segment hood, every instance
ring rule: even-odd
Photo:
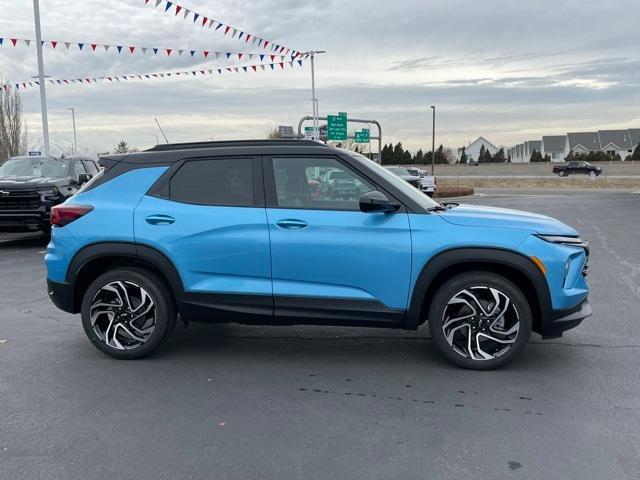
[[[441,214],[442,218],[449,223],[462,226],[485,227],[491,227],[528,230],[540,234],[564,235],[577,236],[578,232],[567,225],[553,218],[543,215],[521,211],[501,208],[470,205],[465,204],[451,209]]]
[[[45,188],[49,188],[54,186],[61,187],[69,185],[69,179],[61,177],[43,177],[23,176],[8,175],[4,176],[0,176],[0,190],[28,190]]]

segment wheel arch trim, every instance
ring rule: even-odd
[[[432,295],[436,286],[432,284],[440,274],[453,267],[469,264],[487,264],[514,269],[526,277],[536,293],[538,306],[538,312],[534,311],[534,319],[538,317],[541,330],[552,320],[552,307],[550,291],[545,277],[532,260],[516,251],[492,247],[463,247],[449,249],[439,253],[428,261],[422,268],[416,280],[410,299],[404,324],[404,329],[416,329],[426,318],[425,303],[428,299],[427,294]]]

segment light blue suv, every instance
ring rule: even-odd
[[[144,152],[100,158],[105,169],[71,198],[52,210],[52,239],[47,248],[48,293],[55,304],[65,312],[80,313],[87,336],[98,349],[116,358],[130,359],[150,354],[170,336],[177,321],[232,322],[259,324],[321,324],[416,329],[426,321],[436,346],[450,361],[470,369],[491,369],[507,363],[523,351],[533,330],[546,338],[556,338],[591,314],[586,280],[588,247],[573,228],[546,216],[504,209],[438,203],[364,156],[309,141],[243,141],[163,145]],[[335,190],[319,184],[329,171],[340,171],[360,186],[359,197],[334,194]]]

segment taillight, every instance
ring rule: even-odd
[[[67,205],[63,204],[52,207],[51,212],[51,217],[50,222],[52,226],[65,226],[92,211],[94,207],[85,205]]]

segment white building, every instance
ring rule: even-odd
[[[498,152],[498,148],[493,144],[483,137],[479,137],[479,138],[465,147],[467,162],[477,162],[479,155],[482,146],[492,154],[490,155],[494,155]],[[458,161],[461,157],[463,148],[458,148]]]
[[[542,149],[541,153],[544,158],[547,154],[551,159],[551,161],[557,162],[564,161],[565,156],[565,152],[567,140],[567,135],[557,135],[553,136],[542,136]]]
[[[619,155],[623,161],[627,156],[632,154],[635,145],[632,144],[631,134],[629,130],[604,130],[598,132],[601,148],[602,151],[610,157]]]

